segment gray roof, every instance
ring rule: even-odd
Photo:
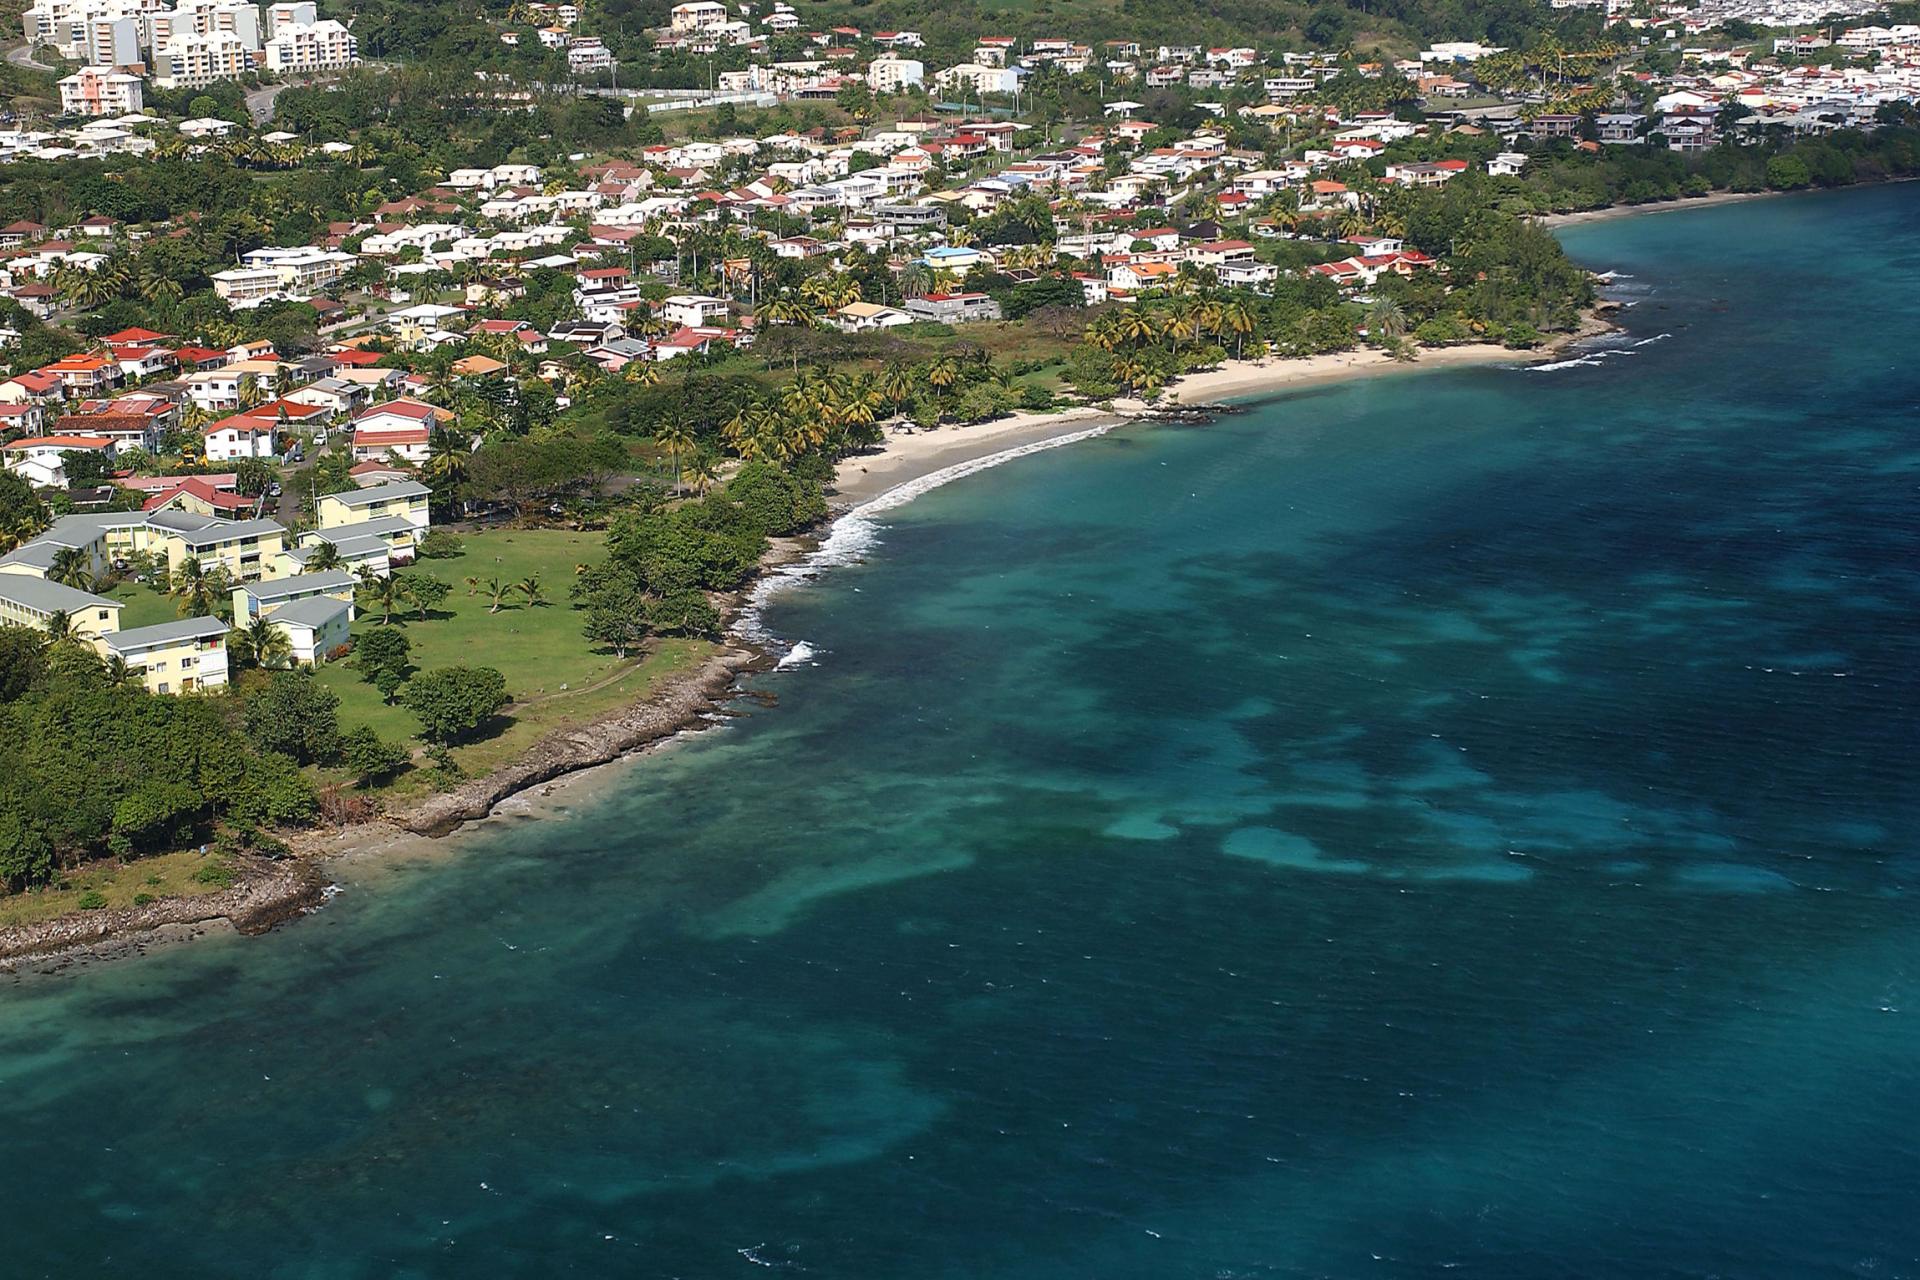
[[[116,610],[122,608],[121,602],[96,595],[28,574],[0,573],[0,598],[30,610],[45,614],[60,611],[72,613],[87,609],[108,608]]]
[[[414,481],[397,481],[353,491],[340,492],[324,496],[349,506],[365,506],[402,498],[430,495],[431,491],[428,486]]]
[[[20,564],[43,570],[49,570],[56,555],[68,548],[57,542],[44,539],[20,547],[0,557],[0,566]]]
[[[243,584],[243,590],[257,601],[264,603],[287,599],[309,593],[321,593],[355,586],[358,580],[355,574],[345,570],[336,569],[297,574],[286,577]]]
[[[285,534],[285,528],[271,518],[233,521],[215,520],[203,528],[182,533],[183,540],[196,547],[212,545],[248,537],[256,537],[268,534]]]
[[[303,537],[341,545],[347,541],[364,538],[383,538],[394,533],[418,531],[418,526],[404,517],[388,516],[322,529],[309,531]]]
[[[339,600],[329,596],[317,596],[287,603],[274,610],[268,617],[268,621],[318,629],[350,609],[350,602]]]
[[[352,560],[363,556],[386,555],[390,553],[390,547],[383,538],[363,536],[348,538],[333,542],[343,560]]]
[[[108,634],[101,639],[113,652],[120,653],[193,639],[211,638],[226,635],[230,625],[216,617],[191,617]]]
[[[145,521],[149,526],[179,533],[192,533],[218,522],[212,517],[175,510],[162,510],[145,514]]]

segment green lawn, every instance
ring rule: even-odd
[[[152,587],[125,580],[107,593],[110,598],[123,602],[119,629],[126,630],[178,620],[179,616],[175,599]]]
[[[705,657],[715,647],[702,641],[668,640],[653,643],[645,655],[622,660],[593,649],[581,633],[581,617],[567,597],[578,566],[604,559],[604,535],[556,530],[511,530],[462,535],[463,552],[454,558],[418,560],[414,568],[449,582],[454,591],[427,619],[396,613],[392,624],[404,630],[412,644],[410,661],[417,670],[453,665],[493,666],[502,672],[515,703],[508,726],[493,737],[458,749],[454,755],[465,771],[476,774],[504,764],[560,724],[614,709],[641,698],[655,681]],[[390,741],[416,742],[418,722],[400,706],[389,706],[349,662],[322,665],[317,678],[339,696],[342,730],[365,724]],[[469,575],[484,581],[496,575],[511,582],[538,577],[548,602],[530,607],[517,593],[494,614],[489,594],[466,585]],[[363,612],[354,625],[356,635],[382,623],[379,614]],[[425,784],[417,774],[400,778],[395,789],[403,793]]]

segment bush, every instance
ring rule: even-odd
[[[192,878],[196,883],[213,886],[223,889],[231,887],[236,880],[232,868],[222,863],[209,863],[195,870]]]
[[[88,890],[79,897],[76,904],[80,910],[98,910],[107,907],[107,900],[105,896],[96,890]]]
[[[1046,412],[1054,407],[1055,399],[1051,391],[1044,387],[1036,384],[1027,384],[1022,388],[1019,398],[1019,407],[1023,410],[1031,412]]]
[[[132,901],[134,906],[138,907],[148,905],[156,901],[155,896],[151,894],[142,892],[135,895]]]
[[[449,558],[460,554],[464,547],[462,541],[451,533],[443,529],[431,529],[423,536],[417,547],[417,555],[424,558]]]

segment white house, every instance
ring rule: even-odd
[[[114,452],[114,441],[104,437],[81,435],[53,435],[25,438],[4,445],[4,464],[6,470],[21,477],[36,487],[65,488],[67,483],[64,465],[67,453],[91,454],[110,459]]]

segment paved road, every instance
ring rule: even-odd
[[[6,60],[13,65],[32,70],[50,73],[57,71],[56,67],[38,62],[32,58],[33,46],[24,43],[7,51]]]
[[[256,125],[263,124],[271,119],[274,111],[274,103],[278,95],[290,86],[286,84],[275,84],[256,89],[244,95],[245,104]]]

